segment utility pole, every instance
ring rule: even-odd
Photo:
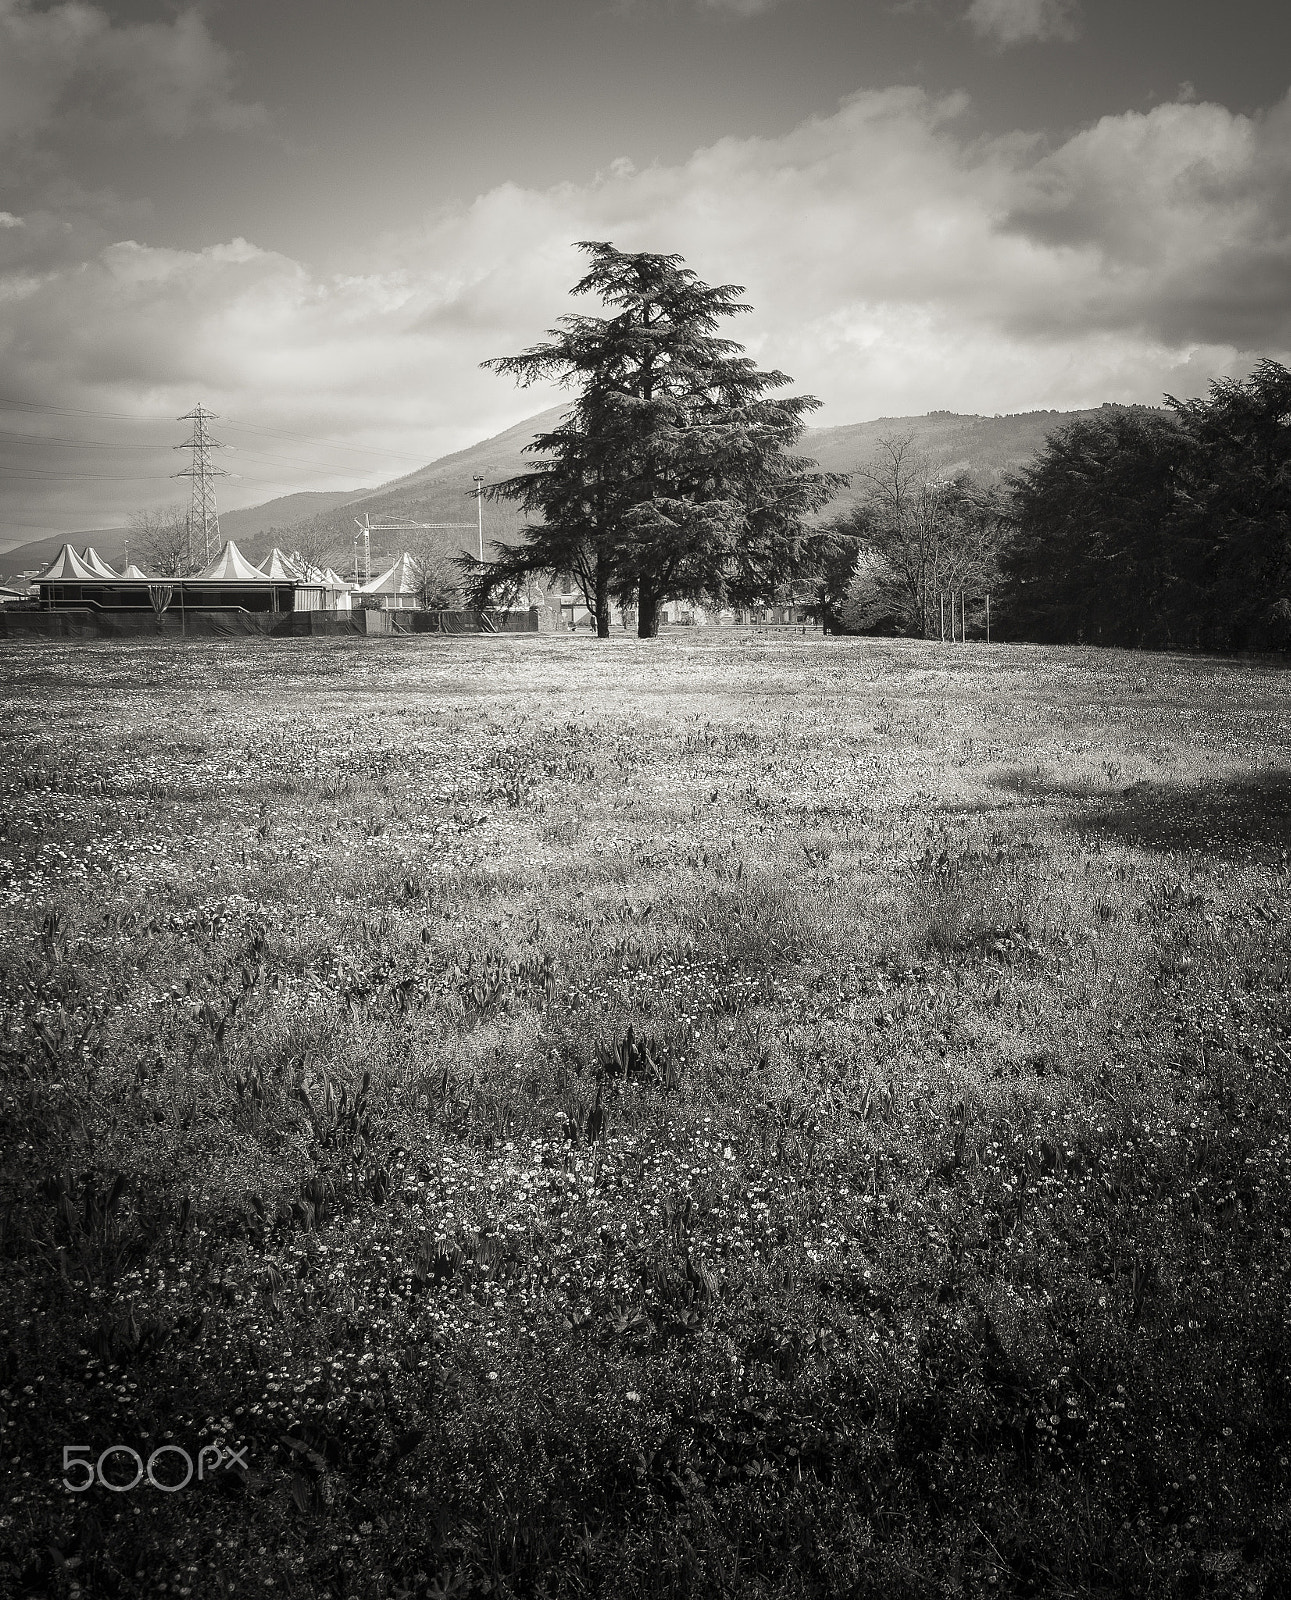
[[[945,596],[944,592],[939,591],[940,636],[941,642],[945,642]]]
[[[985,626],[986,642],[989,646],[990,638],[990,594],[988,590],[985,599]]]
[[[475,485],[475,496],[477,500],[477,523],[478,545],[478,559],[483,562],[482,513],[482,501],[484,482],[483,475],[473,475],[473,481]]]
[[[370,528],[368,516],[365,512],[362,522],[355,518],[356,532],[354,544],[354,562],[355,582],[370,582],[371,576]],[[363,551],[362,574],[360,577],[359,543],[361,534]]]
[[[174,475],[191,479],[191,490],[188,523],[191,566],[191,546],[194,524],[200,526],[205,554],[204,566],[210,563],[212,534],[218,547],[220,538],[214,482],[215,477],[229,475],[226,470],[212,465],[210,451],[226,447],[207,433],[207,423],[217,415],[208,411],[199,403],[192,411],[177,419],[193,421],[192,438],[173,448],[192,450],[191,465]]]

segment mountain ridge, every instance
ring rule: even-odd
[[[371,520],[452,523],[459,526],[421,534],[373,529],[372,571],[410,545],[448,559],[477,547],[473,476],[496,482],[525,470],[525,448],[538,432],[549,431],[570,407],[559,404],[494,435],[381,485],[349,491],[304,491],[220,516],[222,536],[236,540],[252,559],[262,559],[274,545],[326,559],[345,572],[353,565],[356,514]],[[888,436],[911,436],[931,469],[944,473],[962,468],[996,480],[1031,460],[1049,432],[1105,408],[1068,411],[1042,410],[991,416],[935,411],[920,416],[892,417],[806,429],[798,450],[827,471],[858,474]],[[93,544],[111,565],[123,564],[128,529],[77,532],[28,543],[0,555],[0,579],[47,565],[65,542]],[[525,522],[516,504],[486,498],[483,515],[486,553],[490,542],[517,538]],[[830,517],[860,499],[864,488],[854,479],[828,507]]]

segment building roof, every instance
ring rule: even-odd
[[[253,581],[262,583],[268,580],[268,574],[248,561],[231,539],[225,543],[220,553],[210,565],[197,575],[198,579],[228,582]]]
[[[70,543],[66,543],[49,567],[37,576],[34,583],[92,581],[102,576],[87,564]]]
[[[385,595],[415,594],[419,585],[414,559],[410,553],[404,551],[387,571],[366,583],[358,586],[358,592],[362,594]]]
[[[87,546],[82,553],[82,558],[87,566],[99,577],[114,579],[121,576],[103,560],[93,546]]]

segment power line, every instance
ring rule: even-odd
[[[387,448],[348,443],[339,436],[312,436],[290,430],[278,429],[226,419],[226,425],[240,430],[301,440],[328,448],[339,446],[352,452],[383,455],[396,459],[425,463],[418,453],[392,451]],[[72,416],[89,416],[132,422],[150,426],[159,426],[163,419],[142,417],[130,414],[80,408],[63,407],[0,396],[0,406],[32,412]],[[135,445],[124,448],[142,448]]]
[[[250,450],[234,445],[227,447],[235,452],[240,461],[246,459],[265,462],[280,462],[293,465],[308,467],[318,472],[334,473],[337,469],[328,467],[325,463],[311,461],[301,458],[283,456],[276,453]],[[342,469],[351,473],[357,469]]]
[[[397,459],[422,461],[422,456],[404,452],[395,452],[385,448],[348,444],[337,436],[328,437],[310,436],[290,431],[236,422],[228,419],[228,426],[248,431],[297,439],[331,448],[338,444],[347,449],[361,452],[387,455]]]
[[[54,436],[23,434],[0,428],[0,449],[9,441],[24,444],[51,445],[70,448],[102,449],[141,452],[158,452],[167,446],[147,444],[126,444],[102,440],[75,440]],[[326,464],[304,458],[283,456],[275,452],[265,452],[230,446],[241,459],[308,467],[316,471],[328,471],[330,476],[336,472],[335,468],[329,469]],[[342,470],[342,475],[352,475],[356,468]]]
[[[84,481],[144,482],[153,481],[171,481],[180,474],[119,474],[64,471],[36,472],[0,465],[0,477],[29,481],[56,483]],[[283,488],[283,475],[262,476],[253,472],[225,472],[231,481],[240,481],[270,487]],[[320,492],[325,493],[363,493],[367,485],[355,490],[315,491],[288,490],[278,498],[287,498],[296,493]]]
[[[61,407],[47,404],[14,399],[10,397],[0,397],[0,405],[22,410],[65,415],[76,415],[101,417],[118,420],[158,425],[165,419],[140,417],[134,414],[118,413],[108,411]]]
[[[168,447],[162,445],[122,444],[99,440],[71,440],[51,436],[18,434],[10,430],[0,429],[0,449],[8,441],[23,443],[56,445],[62,447],[157,452]],[[240,459],[270,463],[281,463],[312,468],[317,471],[326,469],[325,464],[301,458],[283,456],[276,453],[241,449],[233,446]],[[114,475],[63,473],[60,469],[56,476],[110,476]],[[0,466],[0,470],[18,474],[22,469]],[[244,474],[229,474],[238,478]]]
[[[165,447],[151,444],[131,444],[114,441],[69,439],[59,436],[20,433],[6,429],[0,429],[0,440],[11,440],[23,443],[47,444],[83,448],[103,448],[115,450],[147,451],[160,449]]]
[[[72,480],[88,480],[134,482],[142,481],[165,480],[174,475],[168,474],[142,474],[128,475],[97,473],[64,472],[52,473],[36,473],[0,466],[0,475],[38,481],[57,482]]]

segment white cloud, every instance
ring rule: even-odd
[[[947,408],[987,413],[1198,393],[1211,376],[1245,370],[1253,355],[1291,350],[1291,100],[1256,118],[1207,104],[1171,104],[1106,118],[1053,149],[1031,135],[976,138],[965,128],[966,101],[893,88],[854,96],[837,111],[775,139],[725,139],[675,167],[612,166],[592,183],[537,191],[510,184],[365,246],[362,271],[326,274],[242,240],[189,252],[104,240],[95,223],[65,233],[52,213],[0,233],[0,350],[10,391],[66,406],[172,417],[199,399],[228,415],[431,458],[514,423],[556,398],[552,391],[526,393],[479,369],[481,360],[529,346],[571,306],[567,290],[582,269],[573,241],[608,238],[624,248],[680,252],[705,280],[743,282],[756,312],[733,327],[761,363],[779,367],[828,404],[822,423]],[[290,488],[368,481],[400,470],[336,453],[323,473],[230,457],[246,476],[233,495],[244,504]],[[137,503],[143,491],[122,486],[95,504],[118,513]]]
[[[762,14],[791,2],[791,0],[688,0],[700,12],[728,13],[741,18],[747,18]],[[664,5],[675,5],[678,0],[610,0],[615,9],[621,12],[629,12],[645,4]]]
[[[1025,43],[1055,40],[1069,42],[1079,36],[1079,0],[973,0],[966,14],[968,22],[980,36],[1002,48]]]
[[[701,8],[705,10],[729,12],[742,17],[748,17],[760,14],[770,10],[781,4],[784,0],[699,0]]]
[[[28,0],[0,0],[0,141],[29,145],[58,125],[111,133],[134,127],[159,136],[178,137],[198,126],[232,130],[254,126],[265,120],[262,108],[239,101],[233,91],[233,63],[195,10],[182,11],[173,21],[116,24],[101,7],[73,0],[38,9]]]

